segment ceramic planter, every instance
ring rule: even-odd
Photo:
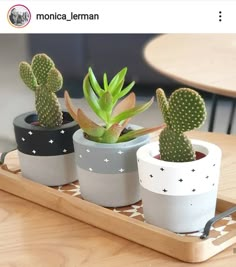
[[[15,118],[13,123],[14,125],[15,136],[18,148],[19,159],[22,173],[24,177],[45,185],[54,186],[66,184],[74,181],[77,179],[76,168],[74,157],[74,150],[72,136],[75,131],[80,127],[75,123],[67,112],[63,112],[63,117],[65,122],[62,126],[55,128],[46,128],[31,124],[37,122],[37,115],[33,112],[27,112]]]
[[[112,144],[96,143],[85,138],[82,130],[77,130],[73,136],[76,158],[78,174],[80,184],[81,194],[84,199],[102,206],[109,207],[118,207],[132,204],[140,200],[140,191],[137,167],[136,156],[137,149],[145,144],[149,141],[149,136],[143,136],[127,142]],[[135,129],[140,127],[130,125],[131,128]]]
[[[221,160],[221,152],[220,148],[213,144],[197,140],[191,140],[195,150],[207,155],[203,158],[192,162],[181,163],[167,162],[154,158],[159,152],[159,143],[156,142],[148,144],[140,148],[137,152],[138,167],[145,220],[149,223],[168,230],[181,233],[191,232],[201,230],[205,225],[208,220],[215,216],[216,202]]]

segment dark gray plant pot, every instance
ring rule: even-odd
[[[32,125],[33,122],[37,121],[37,115],[33,112],[27,112],[15,118],[13,123],[14,125],[15,136],[18,148],[18,152],[21,170],[24,177],[39,183],[50,186],[56,186],[70,183],[77,180],[76,167],[74,156],[74,150],[72,136],[76,130],[80,127],[75,123],[67,112],[63,112],[63,116],[66,121],[62,126],[55,128],[45,128],[40,126]]]
[[[159,155],[159,143],[155,142],[141,147],[137,152],[138,166],[142,200],[145,220],[149,223],[174,232],[183,233],[198,231],[203,229],[208,220],[215,216],[218,183],[219,179],[221,159],[221,152],[220,148],[210,143],[197,140],[192,140],[195,150],[204,153],[205,157],[196,161],[181,163],[167,162],[154,158],[155,155]]]
[[[77,130],[73,136],[76,158],[78,174],[80,184],[81,194],[84,199],[102,206],[109,207],[118,207],[132,204],[140,200],[140,190],[137,167],[136,154],[137,149],[149,141],[149,137],[146,135],[127,142],[112,144],[96,143],[85,138],[82,130]],[[132,129],[140,128],[140,127],[133,125],[129,125]]]

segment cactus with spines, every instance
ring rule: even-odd
[[[160,149],[160,154],[161,160],[173,162],[185,162],[192,161],[196,159],[195,151],[190,141],[184,133],[187,131],[196,129],[202,126],[206,118],[206,108],[205,103],[202,97],[194,90],[187,88],[181,88],[174,91],[168,99],[167,98],[164,91],[160,88],[156,90],[157,101],[163,116],[166,126],[162,131],[159,137]]]
[[[57,97],[55,93],[62,88],[63,82],[63,78],[59,70],[57,70],[53,61],[50,57],[45,54],[37,54],[33,58],[31,64],[24,62],[20,62],[19,68],[20,76],[27,87],[32,90],[35,94],[35,104],[38,117],[39,124],[44,127],[52,128],[57,127],[62,125],[63,119],[63,115],[60,104]]]

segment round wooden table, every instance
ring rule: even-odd
[[[236,68],[236,34],[167,34],[153,39],[146,45],[144,52],[147,62],[155,69],[163,74],[180,82],[209,92],[232,97],[236,97],[236,76],[235,72]]]
[[[155,69],[161,73],[179,82],[214,94],[236,98],[236,76],[235,72],[236,68],[236,34],[168,34],[152,39],[146,46],[144,50],[144,56],[148,63]],[[232,124],[235,107],[235,100],[231,112],[228,133],[231,129],[230,124]],[[212,113],[211,122],[214,118],[216,104],[216,99],[215,97]],[[209,125],[209,130],[213,130],[213,125]]]

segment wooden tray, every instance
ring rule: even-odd
[[[31,181],[21,176],[20,171],[16,166],[17,156],[13,154],[14,164],[2,165],[0,169],[0,189],[8,192],[25,199],[92,225],[109,232],[165,254],[186,262],[202,262],[222,251],[236,242],[236,218],[231,216],[218,221],[211,229],[209,237],[203,240],[198,237],[202,234],[198,233],[184,235],[176,234],[149,224],[144,222],[142,211],[142,205],[141,201],[133,205],[124,208],[112,209],[107,209],[81,199],[79,187],[79,183],[73,183],[69,185],[53,188],[48,187]],[[236,205],[235,203],[219,199],[217,201],[217,211],[222,212]]]

